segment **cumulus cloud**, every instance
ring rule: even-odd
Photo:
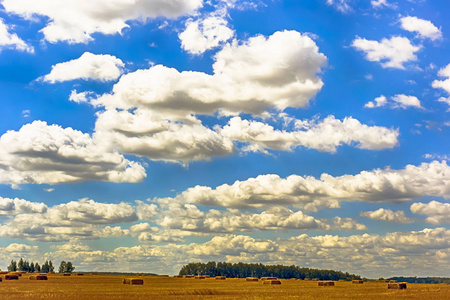
[[[95,93],[89,91],[83,92],[78,93],[76,90],[72,90],[70,96],[69,95],[69,100],[74,102],[77,103],[85,103],[89,102],[90,99]]]
[[[84,239],[97,239],[101,237],[113,237],[129,235],[129,230],[123,230],[119,226],[113,227],[108,226],[102,227],[104,225],[138,221],[138,218],[134,209],[131,205],[126,203],[112,204],[100,203],[87,199],[81,199],[79,200],[61,204],[50,207],[45,207],[45,210],[28,212],[25,211],[5,221],[3,225],[0,225],[0,236],[14,238],[44,241],[53,241],[68,240],[73,238]],[[37,206],[41,204],[37,203],[30,203],[29,206],[33,205]]]
[[[59,63],[53,66],[51,72],[43,77],[42,80],[51,83],[69,81],[78,79],[89,80],[91,79],[105,82],[115,80],[122,74],[124,63],[119,59],[114,56],[108,55],[97,55],[89,52],[85,52],[79,58],[71,60],[67,62]]]
[[[32,202],[22,199],[17,198],[13,199],[0,197],[0,216],[7,216],[20,214],[25,213],[43,213],[47,211],[47,206],[43,203],[38,203]]]
[[[392,108],[399,108],[406,109],[410,107],[414,107],[419,109],[423,109],[420,100],[415,96],[400,94],[392,96],[388,99],[383,95],[380,96],[374,99],[374,101],[370,101],[366,103],[364,107],[369,108],[374,108],[383,107],[388,105]]]
[[[296,147],[301,146],[328,152],[336,153],[336,147],[345,144],[356,144],[356,147],[363,149],[377,150],[382,149],[391,148],[397,145],[398,130],[375,126],[369,126],[362,124],[357,120],[353,118],[346,118],[342,121],[335,119],[334,116],[329,116],[319,123],[315,120],[307,121],[296,121],[296,127],[302,129],[294,131],[277,130],[267,124],[260,122],[244,120],[238,117],[233,117],[224,128],[219,131],[224,136],[247,144],[245,151],[259,151],[264,152],[268,149],[281,150],[291,150]]]
[[[12,49],[16,50],[30,53],[34,53],[34,48],[30,45],[29,45],[15,34],[16,33],[10,33],[10,27],[6,24],[5,24],[3,19],[0,18],[0,52],[4,49]]]
[[[436,225],[445,224],[450,224],[450,218],[449,220],[450,210],[450,203],[443,203],[434,200],[428,203],[420,203],[422,202],[412,204],[410,207],[411,212],[418,214],[427,215],[425,221],[432,224]]]
[[[223,44],[234,36],[234,31],[228,27],[228,23],[223,14],[215,13],[204,19],[195,20],[191,19],[187,21],[185,30],[179,34],[179,36],[181,43],[183,49],[192,54],[201,54],[210,49],[216,48]]]
[[[416,52],[420,50],[421,46],[415,46],[411,44],[410,40],[404,37],[394,36],[389,39],[383,38],[380,42],[358,37],[353,41],[352,46],[358,50],[363,51],[366,55],[366,59],[370,61],[380,62],[381,66],[384,68],[388,68],[405,69],[404,64],[413,61],[417,60]]]
[[[142,272],[149,269],[162,274],[177,274],[181,267],[189,262],[204,261],[219,261],[236,262],[240,261],[259,262],[270,264],[291,264],[317,268],[329,269],[331,263],[335,269],[345,270],[372,278],[392,276],[400,274],[416,274],[421,277],[428,274],[417,273],[417,270],[434,270],[436,276],[446,276],[450,257],[450,231],[443,228],[406,232],[394,232],[383,235],[373,234],[366,234],[346,236],[328,235],[311,236],[303,234],[289,238],[267,239],[258,239],[244,235],[227,235],[215,237],[210,240],[201,243],[154,245],[142,245],[130,247],[120,247],[110,251],[93,250],[81,242],[72,242],[68,244],[55,247],[53,252],[48,252],[44,255],[54,260],[69,260],[82,269],[90,270],[93,265],[99,270],[114,271],[119,264],[123,271]]]
[[[416,32],[420,38],[425,39],[423,38],[428,38],[434,41],[437,40],[442,39],[442,33],[440,29],[436,27],[433,23],[427,20],[420,19],[416,17],[407,16],[400,19],[402,29],[412,32]]]
[[[360,215],[371,219],[391,222],[404,223],[412,223],[412,219],[406,216],[404,211],[397,211],[395,212],[389,209],[380,208],[380,209],[373,211],[361,212]]]
[[[161,198],[158,202],[165,203],[173,201],[187,203],[235,208],[268,207],[282,205],[292,205],[302,207],[306,209],[315,210],[322,207],[337,208],[340,201],[389,202],[403,202],[427,195],[432,196],[450,197],[450,168],[445,161],[441,162],[435,161],[429,163],[423,163],[419,166],[409,165],[400,170],[393,170],[389,168],[370,171],[364,171],[356,175],[346,175],[335,177],[328,174],[322,174],[319,179],[308,176],[293,175],[283,178],[273,174],[263,175],[243,181],[237,181],[231,185],[226,184],[213,188],[205,186],[197,186],[186,190],[174,198]]]
[[[134,1],[122,0],[111,1],[109,0],[99,0],[95,1],[83,0],[71,0],[62,2],[58,0],[4,0],[2,4],[7,12],[16,14],[26,19],[33,19],[37,16],[43,16],[48,20],[46,26],[41,30],[46,40],[52,43],[63,41],[70,43],[86,43],[93,40],[92,33],[113,34],[121,33],[123,29],[129,27],[126,21],[136,20],[144,22],[148,19],[159,17],[174,18],[195,13],[197,9],[201,8],[203,4],[203,0],[181,0],[177,1],[155,0],[150,1],[146,0],[138,0]]]
[[[110,108],[127,109],[137,107],[146,108],[167,113],[186,115],[186,111],[207,114],[212,114],[218,110],[222,110],[236,112],[260,113],[266,109],[274,107],[281,110],[287,107],[305,107],[309,101],[321,88],[323,84],[318,75],[326,61],[326,57],[318,51],[318,47],[311,38],[296,31],[281,31],[268,37],[260,36],[253,37],[241,43],[235,42],[226,45],[215,55],[213,67],[213,75],[200,72],[188,71],[181,72],[158,64],[146,70],[140,70],[124,75],[114,87],[112,94],[105,94],[93,103]]]
[[[118,152],[98,146],[89,135],[70,128],[63,128],[57,125],[49,125],[45,122],[39,121],[34,122],[23,126],[19,131],[8,131],[0,137],[0,183],[14,184],[35,183],[47,183],[51,184],[76,182],[88,180],[97,180],[117,182],[140,182],[146,175],[145,170],[140,164],[127,160]]]
[[[438,73],[439,76],[442,77],[447,78],[443,80],[434,80],[432,83],[432,87],[434,88],[438,88],[442,89],[449,94],[450,94],[450,64],[449,64],[445,67],[440,69]]]

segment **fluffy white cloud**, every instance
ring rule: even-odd
[[[138,218],[134,209],[131,205],[125,203],[113,204],[99,203],[92,200],[84,199],[77,201],[73,201],[57,205],[37,211],[25,211],[10,218],[0,226],[0,236],[14,238],[44,241],[53,241],[68,240],[73,238],[84,239],[97,239],[101,237],[113,237],[129,235],[129,230],[123,230],[119,227],[101,226],[103,225],[137,221]],[[28,206],[35,207],[41,204],[29,202]]]
[[[450,93],[450,64],[447,65],[447,66],[439,70],[438,75],[447,79],[442,80],[434,80],[432,83],[432,87],[434,88],[438,88],[442,89],[448,93],[449,95]]]
[[[386,105],[387,103],[387,98],[383,95],[380,96],[374,99],[374,101],[370,101],[367,103],[366,103],[364,107],[369,108],[382,107]]]
[[[60,41],[66,41],[69,43],[86,43],[93,40],[92,34],[97,32],[105,34],[112,34],[121,33],[123,28],[129,27],[126,22],[132,20],[137,20],[145,22],[147,19],[159,17],[176,18],[182,15],[192,14],[203,5],[203,0],[180,0],[176,1],[156,0],[137,0],[133,1],[125,0],[98,0],[94,1],[84,0],[68,0],[64,1],[56,0],[3,0],[2,4],[7,12],[16,14],[26,19],[32,19],[37,16],[43,16],[48,18],[48,24],[41,31],[44,35],[46,40],[53,43]]]
[[[14,184],[33,183],[48,183],[53,184],[75,182],[89,180],[97,180],[119,182],[140,182],[146,175],[144,168],[136,162],[132,162],[126,159],[119,153],[96,145],[89,135],[70,128],[65,128],[55,125],[49,125],[45,122],[39,121],[34,122],[23,126],[19,131],[8,131],[0,137],[0,183]]]
[[[47,206],[43,203],[38,203],[32,202],[22,199],[15,198],[15,199],[6,198],[0,197],[0,216],[4,216],[15,215],[25,213],[45,213],[47,210]]]
[[[92,270],[92,266],[105,271],[115,271],[120,266],[122,271],[142,272],[149,269],[161,274],[177,274],[181,267],[189,262],[206,261],[223,261],[232,262],[245,261],[252,262],[256,261],[269,264],[299,265],[308,267],[329,269],[331,263],[334,269],[344,270],[372,278],[392,276],[400,274],[416,274],[421,277],[428,274],[417,273],[417,270],[433,270],[435,276],[445,276],[450,262],[450,231],[443,228],[436,228],[419,231],[386,233],[386,235],[368,234],[346,236],[328,235],[310,236],[304,234],[290,238],[280,238],[276,240],[264,239],[257,239],[243,235],[228,235],[215,237],[208,241],[202,243],[155,245],[142,245],[131,247],[120,247],[110,251],[91,250],[86,244],[74,241],[68,244],[55,247],[53,252],[45,253],[45,257],[54,260],[70,260],[81,270]]]
[[[415,46],[411,44],[410,40],[404,37],[394,36],[389,39],[383,38],[380,42],[363,38],[356,38],[351,45],[358,50],[363,51],[366,55],[366,59],[370,61],[380,62],[383,68],[390,68],[405,69],[404,64],[413,61],[417,60],[416,52],[420,50],[420,46]]]
[[[428,203],[415,203],[410,206],[410,209],[412,213],[427,215],[426,222],[436,225],[443,224],[450,224],[450,218],[449,220],[450,210],[450,203],[446,203],[438,202],[434,200]]]
[[[29,45],[24,41],[20,38],[19,38],[17,34],[9,32],[9,27],[5,24],[3,19],[0,18],[0,51],[4,49],[14,49],[20,51],[24,51],[30,53],[34,53],[34,48],[30,45]]]
[[[234,150],[234,145],[231,140],[204,126],[195,117],[191,117],[183,122],[167,120],[149,110],[136,110],[132,112],[128,111],[106,110],[98,115],[94,137],[97,143],[117,149],[123,153],[128,153],[136,155],[145,156],[153,160],[161,160],[177,162],[185,162],[208,159],[212,157],[230,155]]]
[[[74,102],[77,103],[85,103],[89,102],[89,100],[95,93],[89,91],[83,92],[78,93],[76,90],[72,90],[70,96],[69,95],[69,100]]]
[[[196,20],[189,20],[187,21],[185,30],[178,35],[181,41],[182,48],[192,54],[201,54],[210,49],[216,48],[232,38],[234,34],[234,31],[228,27],[228,23],[224,16],[216,15],[212,15],[204,19]]]
[[[392,97],[390,98],[395,102],[396,102],[395,106],[397,106],[401,108],[414,107],[418,108],[422,108],[420,101],[417,97],[413,96],[406,95],[402,94],[399,94]]]
[[[399,202],[410,201],[415,198],[427,195],[432,196],[450,197],[450,168],[445,161],[441,162],[434,161],[430,163],[423,163],[419,166],[407,165],[404,169],[398,170],[387,168],[383,170],[364,171],[356,175],[345,175],[337,177],[322,173],[320,179],[304,176],[292,175],[284,179],[276,175],[262,175],[242,181],[237,181],[231,185],[225,184],[214,188],[203,186],[197,186],[186,190],[174,198],[163,198],[158,200],[162,203],[174,201],[183,203],[240,208],[259,207],[285,205],[291,205],[303,207],[313,210],[323,207],[334,208],[339,207],[339,201],[392,202]]]
[[[436,27],[433,23],[427,20],[420,19],[416,17],[407,16],[400,19],[402,29],[412,32],[416,32],[420,38],[428,38],[434,41],[435,40],[442,39],[442,33],[440,29]]]
[[[71,60],[67,62],[59,63],[53,66],[51,72],[43,77],[42,80],[51,83],[67,81],[79,79],[88,80],[110,81],[115,80],[122,74],[124,63],[119,59],[114,56],[108,55],[97,55],[89,52],[85,52],[79,58]]]
[[[370,101],[364,105],[367,108],[372,108],[383,107],[388,105],[392,108],[399,108],[406,109],[409,107],[414,107],[420,109],[424,109],[421,105],[420,101],[417,97],[408,95],[400,94],[396,94],[398,95],[391,96],[389,100],[383,95],[380,96],[374,99],[374,101]]]
[[[357,120],[353,118],[346,118],[342,121],[335,119],[334,116],[329,116],[319,123],[315,120],[309,121],[296,121],[296,127],[301,130],[292,131],[276,130],[270,125],[260,122],[243,120],[238,117],[232,118],[224,128],[219,130],[222,135],[231,139],[249,144],[244,151],[259,151],[264,152],[268,149],[281,150],[291,150],[296,147],[301,146],[316,149],[320,151],[336,152],[336,147],[345,144],[356,144],[356,147],[363,149],[378,150],[380,149],[391,148],[397,145],[398,130],[375,126],[369,126],[362,124]]]
[[[311,38],[296,31],[283,31],[275,33],[269,37],[257,36],[241,43],[235,42],[225,45],[223,49],[215,55],[215,62],[213,66],[213,75],[199,72],[187,71],[180,72],[174,69],[159,65],[124,75],[114,87],[112,94],[106,94],[94,101],[95,105],[102,105],[108,108],[118,108],[127,109],[137,107],[146,108],[167,113],[187,115],[190,113],[211,114],[219,110],[235,112],[261,113],[268,108],[274,107],[281,110],[287,107],[304,107],[308,105],[309,101],[321,88],[323,83],[317,74],[321,72],[321,68],[326,62],[326,57],[318,51],[318,47]]]
[[[371,219],[378,220],[393,222],[402,223],[411,223],[412,221],[413,220],[406,216],[404,211],[397,211],[395,212],[389,209],[380,208],[380,209],[373,211],[361,212],[360,215]]]

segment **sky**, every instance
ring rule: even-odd
[[[286,0],[0,0],[0,268],[5,270],[11,260],[72,262],[78,271],[122,271],[176,274],[186,263],[216,261],[295,265],[344,271],[372,278],[395,276],[450,276],[450,167],[448,162],[450,141],[450,9],[446,0],[312,0],[308,1]]]

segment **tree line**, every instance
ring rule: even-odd
[[[51,260],[50,261],[46,260],[44,264],[41,267],[38,262],[32,262],[30,263],[22,258],[18,262],[13,260],[12,259],[10,264],[7,268],[9,272],[23,271],[31,273],[36,272],[45,273],[49,273],[54,272],[54,266]],[[61,261],[58,271],[60,273],[72,273],[75,268],[71,262]]]
[[[346,273],[340,271],[303,268],[293,265],[289,266],[281,265],[269,265],[246,263],[238,262],[240,263],[212,262],[206,263],[190,263],[182,267],[179,272],[179,275],[195,275],[197,274],[213,276],[224,276],[234,278],[257,277],[275,277],[284,279],[295,278],[304,279],[306,278],[313,279],[317,278],[321,280],[338,280],[342,279],[347,280],[361,280],[361,277],[358,275]]]

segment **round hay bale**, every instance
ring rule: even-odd
[[[318,286],[335,286],[335,283],[332,281],[319,281],[318,284]]]
[[[138,285],[143,285],[144,283],[143,279],[139,278],[125,278],[127,279],[123,279],[123,284]]]
[[[355,284],[363,284],[363,280],[352,280],[352,283]]]
[[[187,278],[193,278],[196,276],[192,275],[185,275],[182,277]]]
[[[215,279],[218,280],[226,280],[226,277],[224,276],[216,276]]]
[[[48,279],[47,275],[32,275],[28,277],[30,278],[28,279],[33,280],[48,280]]]
[[[62,276],[71,276],[71,274],[69,273],[63,273]]]
[[[260,279],[264,281],[267,280],[278,280],[278,278],[276,277],[263,277]]]
[[[5,276],[5,280],[17,280],[19,279],[19,275],[15,274],[6,274]]]
[[[279,280],[266,280],[262,283],[264,284],[275,285],[281,285],[281,281]]]
[[[388,289],[406,289],[407,287],[407,283],[405,282],[401,282],[403,283],[388,283]]]
[[[204,276],[198,275],[200,276],[196,276],[193,278],[198,279],[206,279],[206,276]]]
[[[172,277],[177,278],[183,278],[183,275],[175,275]]]
[[[259,279],[255,277],[248,277],[247,276],[246,281],[255,282],[259,281]]]
[[[79,276],[83,276],[85,274],[83,273],[76,273],[75,275]]]

